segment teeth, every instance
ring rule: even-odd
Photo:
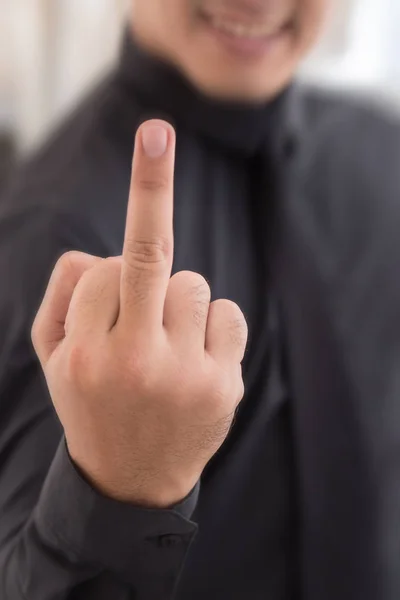
[[[255,27],[249,27],[241,24],[230,22],[224,21],[217,18],[211,18],[211,23],[213,27],[219,30],[227,33],[234,36],[244,38],[260,38],[267,37],[272,34],[267,28]]]

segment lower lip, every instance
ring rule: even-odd
[[[253,38],[249,37],[242,37],[234,35],[214,27],[207,17],[202,17],[203,22],[207,28],[208,32],[232,54],[238,57],[250,59],[254,59],[261,58],[267,54],[271,53],[279,43],[281,43],[288,34],[288,27],[283,28],[276,33],[270,36]]]

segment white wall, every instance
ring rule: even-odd
[[[342,86],[356,90],[375,90],[385,95],[397,95],[400,101],[400,0],[352,0],[352,9],[348,14],[346,47],[342,55],[331,60],[313,60],[305,73],[313,80],[327,85]]]
[[[49,52],[48,35],[51,4],[48,0],[0,0],[6,5],[8,28],[7,52],[4,57],[8,64],[8,95],[10,119],[17,135],[29,142],[37,137],[42,130],[45,118],[49,108],[49,73],[47,67]]]
[[[0,30],[8,30],[7,41],[8,52],[3,54],[0,64],[0,79],[7,82],[7,94],[3,94],[3,127],[13,123],[19,148],[22,152],[35,146],[95,80],[102,75],[114,59],[118,48],[123,19],[125,0],[0,0],[0,14],[5,14],[6,18],[1,20]]]
[[[53,27],[58,33],[54,42],[55,53],[58,63],[54,71],[53,92],[53,104],[55,116],[64,112],[70,105],[74,103],[91,82],[102,74],[104,70],[111,66],[117,52],[123,18],[122,3],[115,0],[66,0],[60,3]]]

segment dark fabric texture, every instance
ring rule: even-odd
[[[203,98],[174,70],[142,52],[127,37],[119,66],[20,171],[0,202],[0,474],[0,599],[8,600],[397,600],[400,596],[400,235],[400,129],[397,119],[377,110],[293,84],[269,105],[256,107],[225,105]],[[112,501],[90,487],[69,459],[60,427],[30,341],[30,328],[57,257],[71,248],[102,256],[120,254],[122,247],[134,136],[139,123],[150,117],[166,117],[177,129],[174,272],[189,268],[209,279],[214,299],[224,297],[239,303],[249,322],[249,343],[243,366],[246,393],[226,442],[207,466],[197,487],[180,505],[165,511],[152,511]]]

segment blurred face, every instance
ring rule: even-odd
[[[133,0],[133,27],[138,41],[149,50],[165,58],[177,66],[198,89],[207,95],[224,99],[248,101],[263,101],[276,95],[291,79],[300,61],[315,42],[324,20],[330,0]]]

